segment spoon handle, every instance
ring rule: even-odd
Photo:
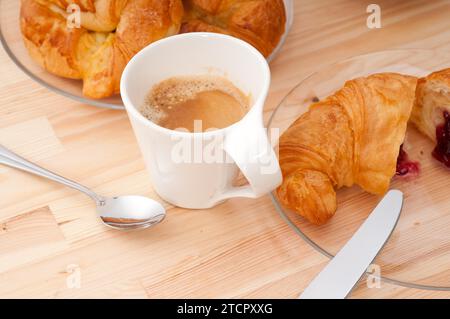
[[[104,200],[103,198],[84,186],[77,183],[52,172],[41,167],[23,158],[9,150],[4,147],[5,146],[0,145],[0,164],[2,164],[25,171],[57,182],[77,190],[84,193],[89,196],[97,202],[97,204],[101,204]]]

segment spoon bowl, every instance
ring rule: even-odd
[[[109,198],[105,198],[99,202],[97,202],[97,212],[103,222],[108,226],[113,228],[128,229],[147,228],[161,222],[166,216],[164,207],[159,203],[149,198],[141,196],[132,195]]]

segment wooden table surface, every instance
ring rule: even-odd
[[[0,297],[46,297],[50,298],[107,297],[165,298],[204,297],[294,298],[301,292],[328,261],[293,232],[277,213],[268,196],[256,200],[235,199],[209,210],[193,211],[177,208],[167,204],[168,216],[164,223],[153,229],[127,233],[106,229],[96,217],[95,207],[89,198],[70,189],[0,165]],[[101,109],[78,103],[49,91],[31,80],[14,65],[4,51],[0,49],[0,143],[39,164],[82,183],[105,195],[138,194],[158,198],[152,189],[131,128],[124,112]],[[437,48],[450,51],[450,0],[379,0],[382,16],[382,29],[368,29],[366,8],[373,1],[353,0],[295,0],[295,22],[286,44],[271,65],[273,75],[271,91],[266,107],[266,116],[288,91],[306,75],[331,62],[366,52],[396,48]],[[450,298],[450,292],[418,290],[382,283],[380,288],[368,288],[363,280],[351,294],[352,298]]]

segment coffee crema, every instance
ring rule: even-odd
[[[221,129],[229,126],[241,120],[249,110],[249,97],[247,96],[227,79],[223,77],[211,75],[201,75],[199,76],[185,76],[173,77],[163,81],[153,86],[147,96],[145,102],[140,109],[141,113],[149,120],[161,126],[171,130],[180,129],[186,130],[190,132],[199,132],[208,130]]]

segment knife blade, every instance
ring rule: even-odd
[[[398,190],[391,190],[385,196],[366,220],[353,236],[310,284],[299,297],[301,299],[343,299],[348,295],[386,243],[393,231],[398,221],[402,209],[403,201],[403,193]]]

